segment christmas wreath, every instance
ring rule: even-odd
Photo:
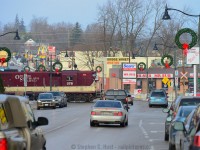
[[[45,71],[46,69],[44,65],[40,64],[38,67],[39,72],[42,68],[42,71]]]
[[[24,69],[24,71],[29,72],[30,71],[30,67],[29,66],[25,66]]]
[[[62,63],[58,62],[55,62],[53,65],[53,70],[57,70],[58,68],[58,71],[61,71],[63,67]]]
[[[9,49],[5,47],[0,47],[0,51],[5,51],[7,54],[7,58],[0,58],[0,61],[3,62],[8,62],[11,58],[11,53]]]
[[[192,39],[190,45],[189,43],[189,48],[191,48],[196,45],[197,41],[197,36],[195,32],[189,28],[184,28],[180,30],[179,30],[176,35],[175,38],[175,42],[177,46],[181,49],[182,49],[182,45],[183,45],[180,41],[180,36],[184,33],[189,33],[191,35]]]
[[[161,59],[161,61],[162,65],[166,67],[166,68],[170,68],[170,67],[173,63],[173,57],[171,55],[165,54],[167,55],[163,55]],[[165,61],[164,63],[164,60],[166,58],[170,60],[171,61],[167,62]]]
[[[137,65],[138,70],[142,71],[146,69],[146,64],[143,62],[138,63],[138,67]]]
[[[102,71],[102,67],[101,66],[97,66],[96,68],[96,72],[100,73]]]

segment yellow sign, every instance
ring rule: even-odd
[[[166,84],[168,84],[166,83],[170,80],[166,77],[165,76],[162,80],[163,83]]]
[[[47,46],[43,45],[41,45],[38,49],[38,53],[39,57],[44,59],[45,57],[46,59],[47,50]]]
[[[168,87],[172,86],[171,85],[171,83],[170,79],[167,83]]]

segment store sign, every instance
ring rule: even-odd
[[[136,79],[123,79],[123,84],[136,84]]]
[[[165,77],[169,78],[173,78],[173,74],[148,74],[148,78],[164,78]],[[137,74],[137,78],[147,78],[147,74]]]
[[[123,71],[123,78],[136,78],[136,72],[134,71]]]
[[[136,71],[136,66],[137,68],[136,64],[123,64],[123,71]]]
[[[199,47],[194,47],[190,49],[189,48],[187,55],[187,64],[199,64]]]

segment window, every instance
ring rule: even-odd
[[[73,77],[71,76],[67,76],[66,79],[66,81],[73,81]]]

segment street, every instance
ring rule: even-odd
[[[149,108],[147,102],[143,101],[135,101],[133,106],[130,106],[129,113],[129,123],[128,127],[123,127],[112,125],[106,125],[95,127],[90,127],[89,122],[90,110],[93,103],[68,103],[68,107],[63,108],[51,109],[34,110],[36,118],[39,116],[43,116],[49,118],[49,125],[42,127],[46,137],[47,141],[47,150],[100,150],[98,149],[107,150],[168,150],[168,142],[164,142],[164,123],[166,114],[162,112],[162,108],[156,107]]]

